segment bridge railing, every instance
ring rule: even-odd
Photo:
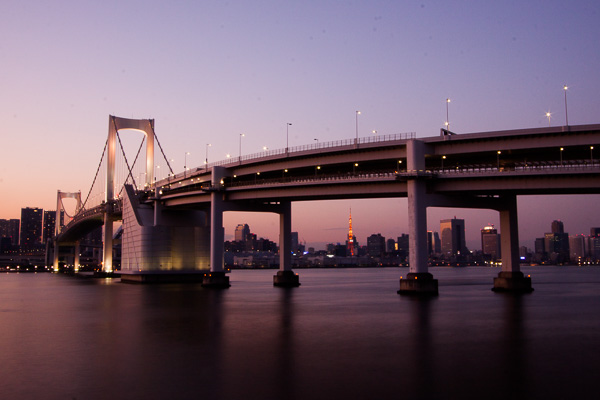
[[[202,166],[195,169],[197,171],[214,166],[219,166],[226,165],[273,156],[325,149],[365,144],[378,143],[413,139],[417,136],[415,132],[400,133],[387,135],[375,135],[368,137],[361,137],[357,139],[347,139],[325,142],[319,142],[286,148],[275,149],[241,156],[242,157],[232,157],[216,162],[210,163],[206,166]],[[183,176],[183,174],[177,174],[177,176]]]
[[[553,173],[558,171],[567,172],[600,170],[600,162],[593,160],[550,160],[544,161],[521,162],[501,164],[458,165],[432,169],[431,171],[437,174],[442,174],[455,175],[468,173],[487,174],[497,174],[511,172],[511,173],[520,172],[544,172]]]

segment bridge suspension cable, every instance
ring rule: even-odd
[[[160,149],[164,159],[170,171],[171,175],[175,175],[173,170],[168,160],[160,143],[157,135],[153,125],[151,125],[151,128],[154,134],[154,136],[158,145]]]
[[[145,135],[143,138],[138,149],[136,156],[133,162],[132,166],[130,166],[118,131],[117,132],[117,137],[125,163],[127,167],[128,172],[127,176],[124,180],[119,192],[119,197],[123,190],[125,184],[126,184],[130,178],[135,188],[137,185],[133,174],[132,167],[135,167],[138,158],[141,150],[145,141]],[[115,127],[116,129],[116,124]]]
[[[96,182],[100,171],[103,164],[104,158],[108,144],[108,138],[107,140],[104,147],[100,161],[96,172],[91,186],[86,197],[86,198],[81,207],[81,210],[84,210],[89,199]]]

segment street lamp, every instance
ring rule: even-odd
[[[209,168],[208,167],[208,148],[211,147],[211,144],[206,144],[206,148],[205,165],[205,169]]]
[[[593,159],[593,152],[594,146],[590,146],[590,161],[593,167],[594,162]]]
[[[187,169],[187,155],[188,155],[192,154],[189,152],[185,152],[184,159],[184,176],[185,178],[185,173]]]
[[[446,130],[449,130],[449,104],[451,101],[448,97],[446,100],[446,111],[447,117],[445,122]]]
[[[354,163],[353,168],[353,175],[357,174],[356,173],[356,166],[357,168],[359,164],[358,163]]]
[[[242,137],[246,136],[245,135],[244,133],[241,133],[239,139],[239,161],[241,165],[241,153],[242,155],[241,151]]]
[[[357,110],[356,113],[356,138],[355,142],[358,143],[358,115],[362,114],[361,113],[361,112]]]
[[[444,154],[441,159],[441,168],[443,171],[444,167],[444,161],[446,158],[446,157]]]
[[[566,126],[568,126],[568,120],[567,103],[567,94],[568,86],[566,85],[563,86],[564,91],[565,101],[565,110]]]
[[[289,144],[289,126],[293,125],[292,124],[288,122],[286,125],[286,153],[288,152]]]
[[[562,146],[560,149],[560,165],[563,166],[563,154],[562,156],[564,148]]]
[[[551,115],[552,115],[549,111],[547,112],[546,112],[545,116],[547,117],[549,126],[550,128],[551,124],[550,122],[551,120]]]
[[[497,152],[497,167],[499,171],[499,159],[501,152],[499,149]]]

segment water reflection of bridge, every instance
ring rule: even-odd
[[[104,199],[99,204],[83,206],[58,236],[58,242],[74,241],[92,227],[104,226],[104,272],[112,272],[112,225],[115,220],[123,220],[122,258],[121,269],[122,279],[135,281],[189,279],[201,279],[206,286],[230,286],[223,270],[223,213],[229,211],[275,212],[280,216],[280,270],[274,278],[274,285],[299,286],[298,275],[291,270],[291,202],[300,201],[357,198],[408,197],[410,274],[400,281],[400,292],[437,293],[437,281],[428,273],[426,247],[426,207],[492,208],[500,213],[502,271],[494,284],[496,290],[531,291],[531,281],[519,271],[517,196],[533,194],[600,193],[600,162],[594,158],[593,149],[600,141],[600,125],[560,127],[417,138],[411,133],[325,143],[269,151],[222,161],[178,173],[171,172],[165,179],[155,179],[153,144],[155,136],[153,120],[131,120],[110,116],[106,176],[103,183]],[[147,139],[144,163],[137,163],[141,144],[134,162],[129,163],[121,146],[125,167],[123,177],[115,177],[116,151],[119,131],[127,129],[142,131]],[[143,172],[134,170],[140,164]]]

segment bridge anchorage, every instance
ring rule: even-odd
[[[104,225],[104,274],[113,272],[113,242],[121,240],[121,259],[119,271],[123,282],[161,282],[188,281],[201,282],[204,287],[229,288],[230,282],[224,268],[224,240],[223,213],[234,211],[276,213],[279,217],[279,270],[273,278],[273,286],[300,286],[299,276],[291,269],[291,201],[367,198],[408,197],[409,273],[399,281],[399,295],[438,295],[438,282],[428,270],[427,237],[427,207],[479,208],[496,210],[500,217],[502,270],[493,281],[493,291],[527,293],[532,291],[531,280],[520,271],[517,207],[517,197],[524,195],[565,194],[600,194],[600,164],[593,159],[590,148],[600,143],[600,125],[570,126],[568,131],[552,128],[476,133],[417,139],[413,134],[316,144],[226,160],[176,174],[172,172],[165,179],[155,176],[154,141],[159,145],[152,120],[135,120],[110,116],[107,146],[106,181],[99,204],[84,201],[74,219],[57,235],[57,243],[74,242],[88,227]],[[119,136],[121,129],[142,132],[146,141],[146,158],[139,173],[135,170],[138,157],[131,163],[127,160]],[[117,145],[121,146],[127,176],[118,178],[115,173]],[[113,237],[113,221],[122,220],[120,239]],[[146,178],[135,182],[138,175]]]

